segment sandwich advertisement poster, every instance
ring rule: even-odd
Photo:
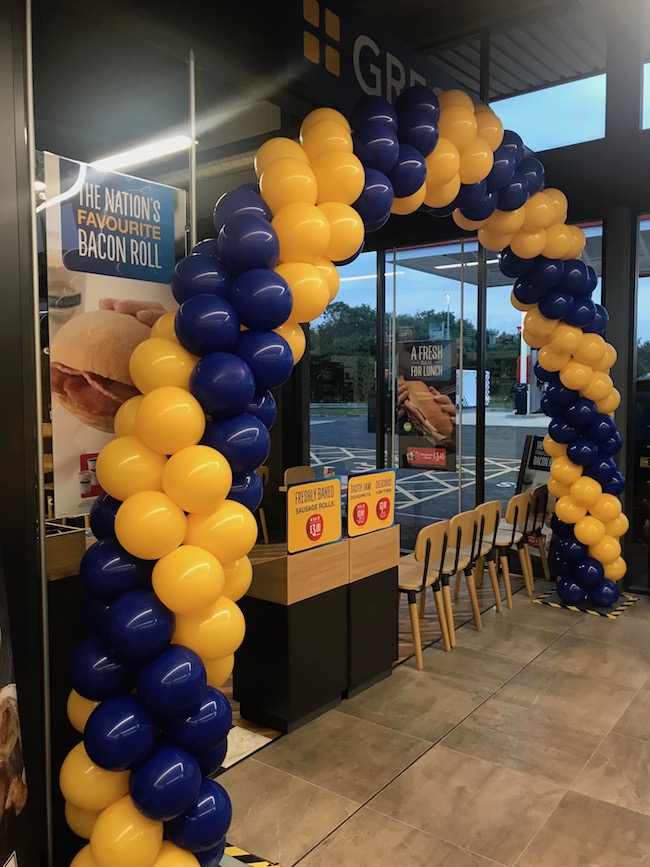
[[[457,340],[440,340],[425,341],[399,341],[398,347],[397,416],[396,425],[399,437],[400,467],[407,468],[450,471],[455,469],[456,441],[456,394]]]
[[[95,471],[96,457],[102,446],[112,438],[115,413],[126,400],[138,393],[129,374],[129,359],[133,348],[149,336],[151,327],[160,316],[176,307],[169,284],[175,261],[184,254],[185,220],[185,192],[115,172],[99,171],[91,166],[47,153],[44,157],[46,262],[55,515],[59,517],[86,514],[101,491]]]

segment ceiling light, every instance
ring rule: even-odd
[[[470,262],[463,262],[434,266],[434,270],[452,269],[466,267],[475,267],[479,264],[478,261],[472,261]],[[494,264],[499,262],[499,259],[488,259],[485,264]]]
[[[371,275],[366,275],[343,277],[340,278],[340,282],[349,281],[356,281],[360,280],[371,279],[375,280],[378,276],[375,274],[369,274]],[[389,272],[385,272],[385,276],[402,275],[406,272],[403,271]]]
[[[96,169],[104,171],[113,171],[144,163],[191,148],[192,139],[186,135],[177,135],[169,138],[156,140],[120,153],[93,161],[89,165]]]

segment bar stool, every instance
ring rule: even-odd
[[[477,587],[482,587],[485,564],[487,564],[494,595],[496,609],[500,614],[503,610],[496,566],[496,538],[503,508],[500,501],[491,501],[477,506],[476,511],[479,521],[479,534],[476,549],[476,563],[474,575]],[[455,601],[457,601],[460,587],[460,580],[458,575],[455,590]]]
[[[268,545],[269,543],[269,539],[266,519],[264,507],[263,498],[258,509],[258,514],[264,543]],[[269,479],[269,468],[266,466],[261,466],[257,468],[257,472],[261,480],[264,492]]]
[[[516,548],[518,552],[522,573],[528,594],[532,596],[532,580],[530,576],[527,554],[525,549],[526,539],[525,532],[529,515],[531,499],[531,492],[525,492],[512,497],[507,505],[505,521],[501,521],[497,530],[495,543],[499,553],[499,558],[506,592],[507,608],[512,609],[512,594],[508,561],[508,550]]]
[[[552,582],[550,573],[543,536],[543,531],[548,503],[548,489],[546,485],[539,485],[531,491],[531,501],[529,519],[527,526],[525,546],[530,568],[531,583],[534,583],[534,574],[529,542],[532,538],[536,541],[545,581]]]
[[[449,554],[455,553],[455,567],[442,573],[442,588],[451,646],[455,647],[455,628],[449,581],[451,575],[456,575],[456,582],[460,583],[461,572],[465,575],[475,626],[478,632],[482,631],[482,623],[478,602],[474,575],[475,557],[477,549],[477,540],[479,517],[476,510],[469,510],[453,517],[450,522],[450,531]]]

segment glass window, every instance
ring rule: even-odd
[[[645,63],[643,69],[642,98],[642,128],[646,129],[650,128],[650,63]]]

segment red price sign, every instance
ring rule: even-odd
[[[323,534],[324,524],[322,516],[318,513],[317,514],[310,516],[307,522],[306,530],[308,538],[312,541],[318,541]]]
[[[376,513],[378,518],[382,521],[386,520],[389,517],[391,504],[389,498],[383,497],[377,502],[376,509]]]
[[[367,503],[362,502],[357,504],[354,508],[353,513],[353,517],[354,521],[357,526],[363,526],[366,522],[368,518],[369,511]]]

